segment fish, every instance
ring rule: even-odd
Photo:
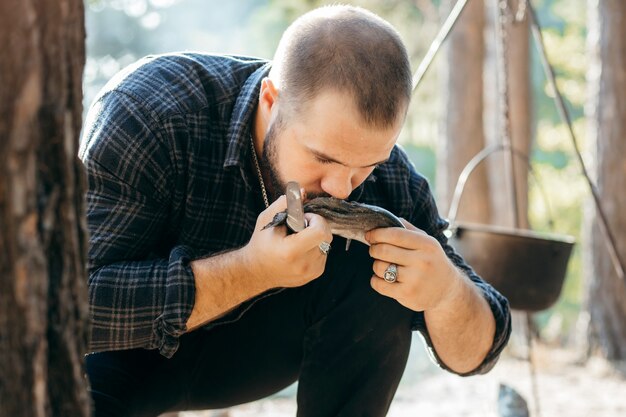
[[[369,246],[369,242],[364,238],[367,232],[374,229],[386,227],[405,227],[399,218],[389,211],[381,207],[329,197],[317,197],[304,203],[303,208],[305,213],[313,213],[324,217],[330,225],[332,234],[347,238],[346,249],[348,251],[351,240],[356,240]],[[286,224],[287,212],[286,210],[276,214],[272,220],[263,229]]]

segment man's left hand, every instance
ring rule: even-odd
[[[396,227],[375,229],[368,232],[366,238],[370,244],[369,254],[374,258],[373,268],[374,274],[371,279],[371,287],[381,294],[395,299],[404,306],[415,311],[426,311],[445,307],[449,305],[449,301],[454,300],[463,285],[463,277],[460,272],[450,260],[437,240],[403,219],[401,219],[406,229]],[[383,277],[387,268],[392,263],[397,265],[397,281],[392,283],[386,282]]]

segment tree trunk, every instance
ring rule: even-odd
[[[469,2],[447,40],[446,51],[446,63],[442,71],[444,102],[442,132],[438,152],[438,166],[443,168],[437,170],[437,185],[442,211],[447,211],[460,173],[471,158],[484,147],[483,116],[483,67],[484,45],[483,35],[484,25],[484,4],[482,0]],[[461,220],[487,224],[490,218],[489,193],[486,170],[486,166],[482,164],[473,173],[466,185],[456,220]],[[442,5],[446,17],[455,1],[446,0]]]
[[[470,159],[488,144],[502,143],[499,126],[498,87],[496,82],[495,17],[496,9],[494,0],[477,1],[468,4],[448,40],[447,51],[447,65],[443,72],[444,88],[444,119],[440,143],[438,165],[446,168],[438,170],[438,189],[442,208],[448,208],[459,174]],[[509,226],[515,226],[510,187],[503,172],[505,153],[499,152],[489,156],[485,162],[477,167],[467,183],[457,219],[482,223],[490,223]],[[530,151],[531,141],[529,24],[527,19],[521,22],[509,25],[507,46],[510,128],[511,140],[515,149],[527,155]],[[517,226],[528,228],[528,169],[525,161],[516,158],[514,163],[518,212]],[[510,13],[516,12],[518,1],[512,1]],[[444,8],[449,9],[453,2],[449,0],[444,3]]]
[[[513,148],[529,156],[531,145],[531,84],[530,80],[529,19],[519,22],[507,24],[507,73],[509,93],[510,135]],[[487,0],[487,21],[485,33],[486,43],[485,80],[489,80],[485,85],[485,135],[487,144],[502,143],[499,124],[501,111],[498,107],[498,93],[497,66],[495,22],[496,16],[496,0]],[[488,163],[489,169],[491,223],[511,227],[516,225],[508,175],[504,175],[506,153],[500,152],[489,157]],[[516,156],[514,162],[517,206],[518,210],[517,227],[528,228],[528,167],[526,162]],[[510,1],[509,13],[515,14],[520,0]]]
[[[607,216],[609,225],[616,239],[618,253],[623,261],[626,257],[626,242],[623,238],[626,234],[626,197],[623,180],[626,176],[626,165],[624,158],[626,154],[626,3],[620,0],[589,1],[589,44],[591,48],[592,64],[589,73],[591,116],[589,120],[591,138],[596,144],[597,157],[596,162],[597,184],[602,204]],[[613,269],[599,225],[593,212],[588,220],[592,222],[591,233],[591,254],[592,268],[587,268],[588,300],[592,333],[598,345],[609,360],[626,361],[626,286]]]
[[[89,400],[83,366],[83,357],[87,346],[86,231],[83,200],[85,185],[83,168],[76,155],[82,114],[82,74],[85,58],[83,0],[3,0],[0,6],[0,160],[0,416],[89,416]]]

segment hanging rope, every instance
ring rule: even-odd
[[[517,190],[515,174],[515,166],[513,154],[513,146],[511,134],[511,125],[509,101],[508,60],[509,15],[508,17],[509,8],[507,0],[495,0],[496,11],[497,9],[495,26],[496,36],[497,76],[499,105],[498,106],[500,111],[498,121],[500,132],[500,137],[503,147],[509,151],[505,153],[504,166],[504,174],[509,187],[513,219],[512,224],[514,228],[519,228],[519,212],[517,196]]]

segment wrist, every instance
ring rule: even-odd
[[[450,275],[449,283],[443,295],[434,307],[430,309],[432,313],[447,312],[454,311],[455,307],[459,305],[467,296],[468,286],[468,281],[463,273],[454,266],[452,266],[453,271]]]
[[[243,276],[248,277],[248,281],[258,287],[261,293],[265,291],[278,286],[273,283],[269,274],[263,273],[263,269],[258,260],[258,256],[255,256],[248,244],[238,249]]]

